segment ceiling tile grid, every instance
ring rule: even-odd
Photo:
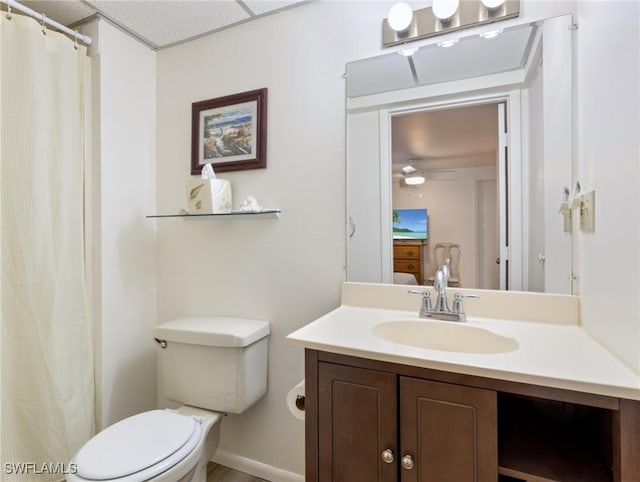
[[[249,15],[237,2],[221,1],[167,1],[148,0],[144,1],[90,1],[100,13],[144,39],[156,47],[166,46],[183,40],[201,35],[247,19]]]
[[[277,10],[291,6],[297,3],[301,3],[301,0],[287,1],[261,0],[249,0],[242,2],[256,15],[263,15],[271,12]]]
[[[258,18],[293,6],[300,5],[311,0],[22,0],[23,4],[66,26],[77,26],[87,19],[98,14],[129,33],[154,49],[160,49]]]
[[[21,3],[39,13],[43,13],[54,20],[66,26],[74,24],[83,19],[90,17],[96,13],[94,8],[81,1],[66,1],[40,0],[34,1],[21,1]]]

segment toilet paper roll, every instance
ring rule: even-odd
[[[304,406],[305,398],[305,383],[304,378],[288,392],[286,399],[287,406],[292,415],[296,418],[300,420],[304,420],[305,418]]]

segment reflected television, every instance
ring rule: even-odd
[[[393,240],[410,240],[415,239],[420,240],[424,240],[428,239],[428,217],[426,209],[393,209]]]

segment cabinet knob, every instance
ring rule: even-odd
[[[392,451],[393,450],[387,449],[382,452],[381,457],[384,462],[388,464],[390,464],[394,462],[394,456]]]
[[[402,467],[408,470],[411,470],[414,466],[414,462],[411,456],[410,455],[406,455],[402,457],[401,461]]]

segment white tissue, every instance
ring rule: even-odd
[[[208,179],[215,179],[216,175],[211,164],[209,163],[202,168],[201,173],[201,178]]]
[[[286,399],[287,406],[290,412],[296,419],[303,420],[305,419],[305,413],[304,409],[301,409],[296,406],[296,400],[298,400],[301,396],[303,400],[305,396],[305,380],[303,379],[288,392]],[[301,405],[304,407],[304,404]]]

